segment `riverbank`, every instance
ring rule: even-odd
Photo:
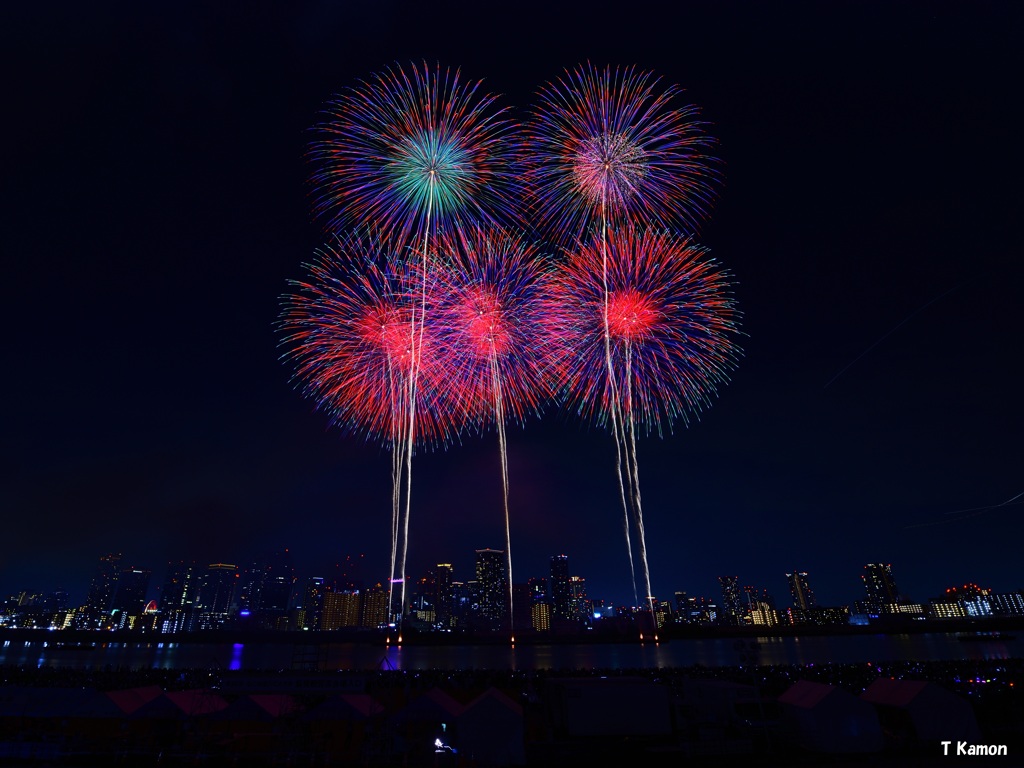
[[[207,631],[164,633],[127,630],[115,631],[2,628],[0,632],[0,642],[41,642],[65,644],[161,642],[184,644],[216,644],[253,643],[290,645],[349,643],[376,645],[397,644],[396,633],[364,629],[345,629],[330,631],[276,631],[233,628]],[[675,639],[750,639],[762,637],[841,637],[885,634],[892,635],[938,633],[985,633],[1024,634],[1024,616],[970,619],[920,620],[900,616],[884,618],[866,625],[725,626],[671,625],[658,630],[657,642],[669,642]],[[649,632],[644,638],[634,625],[619,625],[601,629],[572,632],[516,632],[516,645],[575,645],[595,643],[653,642],[656,636]],[[407,628],[402,631],[402,645],[508,645],[511,639],[505,633],[427,632]]]

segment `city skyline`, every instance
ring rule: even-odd
[[[129,604],[150,605],[161,609],[187,606],[220,616],[195,628],[216,629],[230,616],[231,622],[260,608],[282,616],[296,608],[304,608],[312,593],[321,602],[325,594],[380,592],[386,602],[387,578],[362,573],[363,555],[346,557],[327,571],[315,572],[296,565],[291,551],[264,552],[232,564],[184,559],[168,561],[162,579],[158,570],[140,567],[119,553],[101,554],[91,576],[87,589],[21,590],[5,593],[7,605],[49,605],[57,601],[66,609],[86,608],[96,615],[119,611],[127,614]],[[716,578],[718,589],[707,594],[687,589],[682,584],[655,596],[656,604],[673,606],[686,597],[718,611],[719,622],[734,623],[758,609],[760,603],[781,615],[789,609],[802,616],[816,610],[847,609],[851,613],[887,613],[886,605],[925,606],[932,602],[974,595],[1015,595],[1018,603],[1024,590],[949,581],[926,594],[910,594],[897,588],[891,563],[867,563],[850,580],[851,586],[860,581],[862,590],[826,604],[818,600],[813,589],[814,577],[805,571],[784,572],[774,581],[765,575],[721,575]],[[433,599],[455,587],[479,585],[482,615],[497,628],[507,619],[508,591],[502,550],[475,549],[459,569],[451,562],[438,562],[411,576],[404,609],[414,615],[426,588],[431,610],[438,608]],[[586,589],[587,576],[568,567],[569,557],[561,553],[550,557],[550,570],[523,576],[512,585],[530,605],[542,601],[551,608],[547,621],[574,619],[590,613],[577,607],[577,584],[581,600],[608,609],[650,610],[645,601],[620,603]],[[520,623],[528,611],[516,607]],[[262,595],[254,605],[252,594]],[[493,582],[491,587],[480,586],[485,581]],[[441,615],[449,615],[450,606]]]
[[[807,571],[820,605],[845,601],[865,562],[894,563],[901,588],[918,600],[952,584],[977,582],[1002,592],[1024,587],[1017,549],[1022,503],[1022,287],[1016,180],[1022,163],[1015,100],[1021,10],[1008,2],[974,12],[957,4],[844,10],[808,3],[779,8],[639,10],[634,34],[607,35],[604,16],[542,6],[440,15],[414,5],[344,9],[309,4],[240,14],[225,8],[121,11],[67,6],[51,15],[25,5],[11,11],[10,119],[0,130],[11,155],[2,178],[10,296],[4,304],[7,418],[0,442],[6,477],[0,501],[8,527],[0,549],[0,588],[53,590],[91,572],[99,552],[118,551],[153,574],[181,553],[228,563],[286,546],[316,571],[350,553],[365,552],[365,569],[386,575],[390,542],[390,453],[331,426],[291,385],[275,328],[281,297],[327,237],[310,213],[308,132],[333,94],[397,62],[441,62],[501,96],[517,120],[528,114],[538,88],[582,62],[649,69],[702,109],[725,179],[698,241],[735,276],[744,357],[713,403],[690,427],[639,442],[640,467],[653,593],[714,595],[722,573],[770,587],[776,597],[786,594],[785,572]],[[557,550],[569,552],[591,595],[633,601],[610,434],[551,406],[542,418],[508,431],[513,577],[542,574]],[[463,434],[450,447],[414,457],[409,577],[482,546],[504,549],[496,436]]]

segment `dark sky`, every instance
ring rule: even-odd
[[[384,449],[336,430],[290,385],[274,326],[281,296],[325,237],[306,196],[308,130],[333,93],[392,64],[426,60],[460,68],[516,109],[527,109],[538,86],[583,61],[646,68],[681,86],[712,124],[727,181],[700,240],[736,276],[746,355],[715,403],[691,428],[641,442],[640,464],[654,592],[662,598],[679,589],[717,597],[722,573],[770,590],[786,606],[785,571],[806,570],[823,603],[839,605],[863,595],[858,576],[865,562],[891,562],[900,589],[919,601],[966,580],[1002,591],[1024,587],[1020,553],[1024,499],[993,508],[1024,491],[1021,218],[1021,74],[1024,7],[1019,3],[664,3],[586,3],[554,14],[540,4],[342,3],[86,4],[18,4],[5,10],[0,183],[5,298],[2,453],[0,591],[67,589],[80,600],[99,554],[115,550],[162,581],[168,558],[244,562],[263,549],[288,546],[302,575],[324,574],[345,554],[365,553],[367,580],[387,577],[391,465]],[[516,578],[545,574],[550,555],[568,553],[572,572],[587,577],[592,598],[632,600],[610,435],[555,410],[508,436]],[[469,579],[475,548],[503,546],[496,438],[489,434],[415,461],[410,576],[446,559]]]

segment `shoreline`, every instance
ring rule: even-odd
[[[754,640],[758,638],[930,634],[1011,633],[1024,630],[1024,616],[977,619],[957,619],[921,621],[907,620],[882,621],[867,625],[709,627],[678,625],[660,629],[657,642],[650,636],[641,641],[638,629],[631,632],[584,631],[576,633],[524,633],[516,636],[515,645],[567,645],[648,643],[708,639]],[[110,643],[249,644],[318,645],[350,644],[388,645],[388,635],[380,630],[282,631],[235,629],[172,633],[163,633],[132,630],[116,631],[0,628],[0,641],[23,642],[44,642],[57,644]],[[501,633],[484,634],[423,632],[407,629],[403,633],[402,646],[488,646],[509,644],[508,635]]]

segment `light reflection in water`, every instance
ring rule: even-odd
[[[240,643],[234,643],[232,649],[232,655],[229,664],[229,670],[240,670],[242,667],[242,657],[244,649],[244,644]]]

